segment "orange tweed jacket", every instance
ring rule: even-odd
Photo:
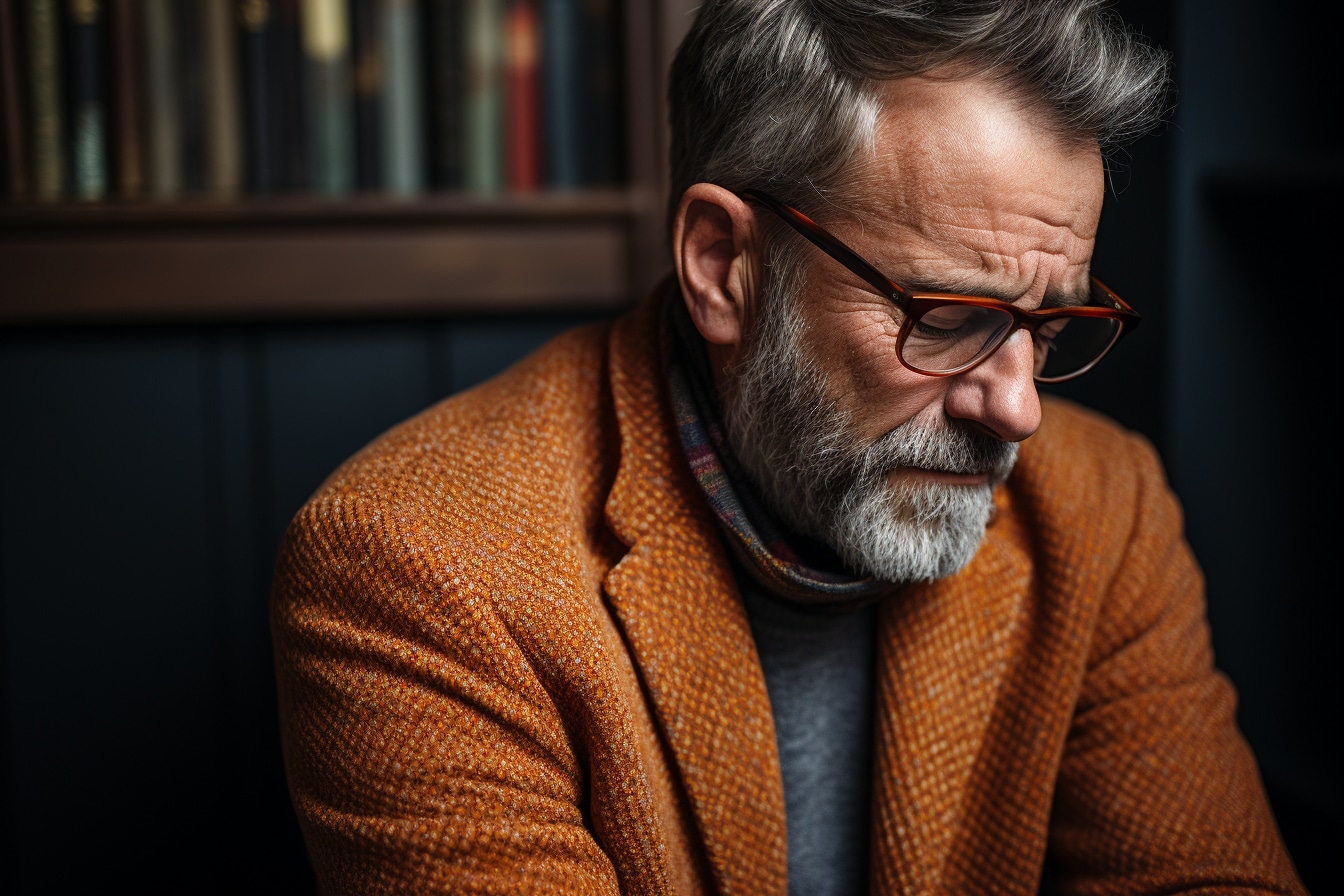
[[[656,359],[656,297],[613,325],[593,325],[562,336],[494,381],[445,401],[385,434],[338,469],[294,518],[277,563],[271,609],[285,760],[293,799],[322,891],[333,893],[786,893],[785,812],[768,694],[724,543],[679,450]],[[1254,759],[1234,725],[1234,690],[1213,666],[1199,571],[1183,538],[1180,512],[1148,444],[1078,407],[1053,401],[998,498],[998,513],[973,563],[950,580],[908,589],[880,609],[871,872],[873,893],[1035,894],[1048,850],[1062,891],[1079,893],[1302,892],[1266,802]]]

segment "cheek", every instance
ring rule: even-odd
[[[941,401],[944,380],[915,373],[902,366],[896,354],[896,327],[888,315],[853,313],[815,329],[823,347],[821,358],[827,375],[828,391],[851,422],[858,437],[868,444],[900,425],[930,409]]]

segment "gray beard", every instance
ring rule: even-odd
[[[853,421],[829,396],[825,375],[804,348],[805,325],[790,295],[762,295],[762,314],[755,327],[755,336],[726,380],[722,391],[725,429],[730,447],[761,493],[766,505],[794,530],[828,544],[854,570],[894,583],[933,581],[953,574],[969,563],[980,545],[993,510],[992,489],[1006,479],[1016,461],[1018,444],[997,439],[952,419],[936,430],[915,417],[864,446]],[[888,481],[886,473],[901,466],[958,473],[988,473],[988,484],[976,486]]]

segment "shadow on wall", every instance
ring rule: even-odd
[[[7,436],[0,440],[0,592],[3,596],[6,893],[85,892],[115,878],[135,880],[137,892],[179,892],[185,880],[195,892],[301,894],[314,888],[281,768],[266,606],[273,557],[286,523],[302,502],[341,461],[387,428],[444,396],[483,381],[554,334],[592,316],[513,320],[475,319],[455,322],[203,328],[48,328],[0,331],[0,414]]]

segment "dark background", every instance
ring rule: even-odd
[[[0,328],[0,670],[0,791],[5,821],[0,888],[12,893],[79,892],[123,881],[139,892],[308,893],[313,887],[280,766],[265,606],[274,549],[291,514],[332,468],[379,432],[427,405],[490,375],[563,328],[593,315],[570,315],[87,327],[35,326]],[[1337,336],[1339,324],[1341,152],[1330,136],[1340,97],[1341,7],[1325,3],[1123,0],[1116,9],[1176,57],[1173,126],[1136,144],[1116,163],[1093,270],[1144,314],[1144,324],[1102,367],[1065,391],[1148,435],[1161,451],[1187,514],[1188,535],[1205,568],[1216,658],[1240,691],[1240,723],[1257,756],[1287,844],[1315,896],[1344,892],[1338,861],[1344,844],[1340,589],[1326,569],[1341,501],[1340,478],[1321,447],[1340,410]]]

